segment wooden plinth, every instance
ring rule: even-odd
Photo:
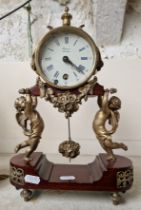
[[[106,160],[107,156],[106,154],[99,154],[93,162],[89,164],[83,165],[59,164],[55,164],[47,160],[45,155],[41,153],[37,152],[32,154],[31,161],[27,164],[23,158],[24,154],[19,154],[13,157],[10,162],[11,171],[10,178],[11,183],[18,189],[22,188],[26,190],[30,189],[44,189],[75,190],[101,191],[120,192],[124,192],[130,188],[132,184],[133,180],[133,169],[132,164],[130,160],[124,157],[120,156],[116,156],[117,158],[115,162]]]

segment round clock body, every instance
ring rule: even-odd
[[[88,81],[90,77],[96,73],[96,70],[99,59],[99,52],[94,42],[90,36],[85,32],[82,29],[70,26],[63,26],[51,30],[50,32],[46,34],[40,42],[35,52],[35,64],[38,75],[42,78],[44,82],[53,87],[60,89],[65,89],[63,90],[71,89],[79,87]]]

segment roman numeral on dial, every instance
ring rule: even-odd
[[[49,71],[53,70],[53,65],[52,64],[48,66],[47,67],[48,72]]]
[[[75,40],[74,44],[72,45],[75,46],[77,44],[78,40],[79,39]]]
[[[79,81],[78,76],[74,71],[73,74],[78,82],[78,79]]]
[[[80,52],[86,49],[84,48],[86,47],[83,47],[79,49]]]
[[[51,57],[45,57],[44,60],[51,60]]]
[[[81,57],[81,60],[88,60],[88,57]]]
[[[85,66],[81,65],[80,66],[79,64],[78,69],[81,71],[85,70]]]
[[[67,36],[63,39],[65,39],[65,44],[68,44],[69,42],[69,37]]]
[[[55,78],[58,78],[59,74],[59,71],[56,71],[54,75]]]

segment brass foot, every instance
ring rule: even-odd
[[[24,201],[28,201],[31,200],[32,196],[32,191],[30,190],[23,189],[20,194],[22,198],[23,196],[24,200]]]
[[[118,192],[114,192],[112,195],[112,200],[114,205],[118,205],[120,203],[121,197],[119,193]]]

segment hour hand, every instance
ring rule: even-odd
[[[63,56],[63,61],[66,63],[72,64],[72,63],[69,58],[68,56]]]
[[[71,61],[68,56],[64,56],[63,59],[64,62],[70,64],[71,66],[75,68],[76,71],[77,69],[77,72],[84,74],[83,70],[82,70]]]

